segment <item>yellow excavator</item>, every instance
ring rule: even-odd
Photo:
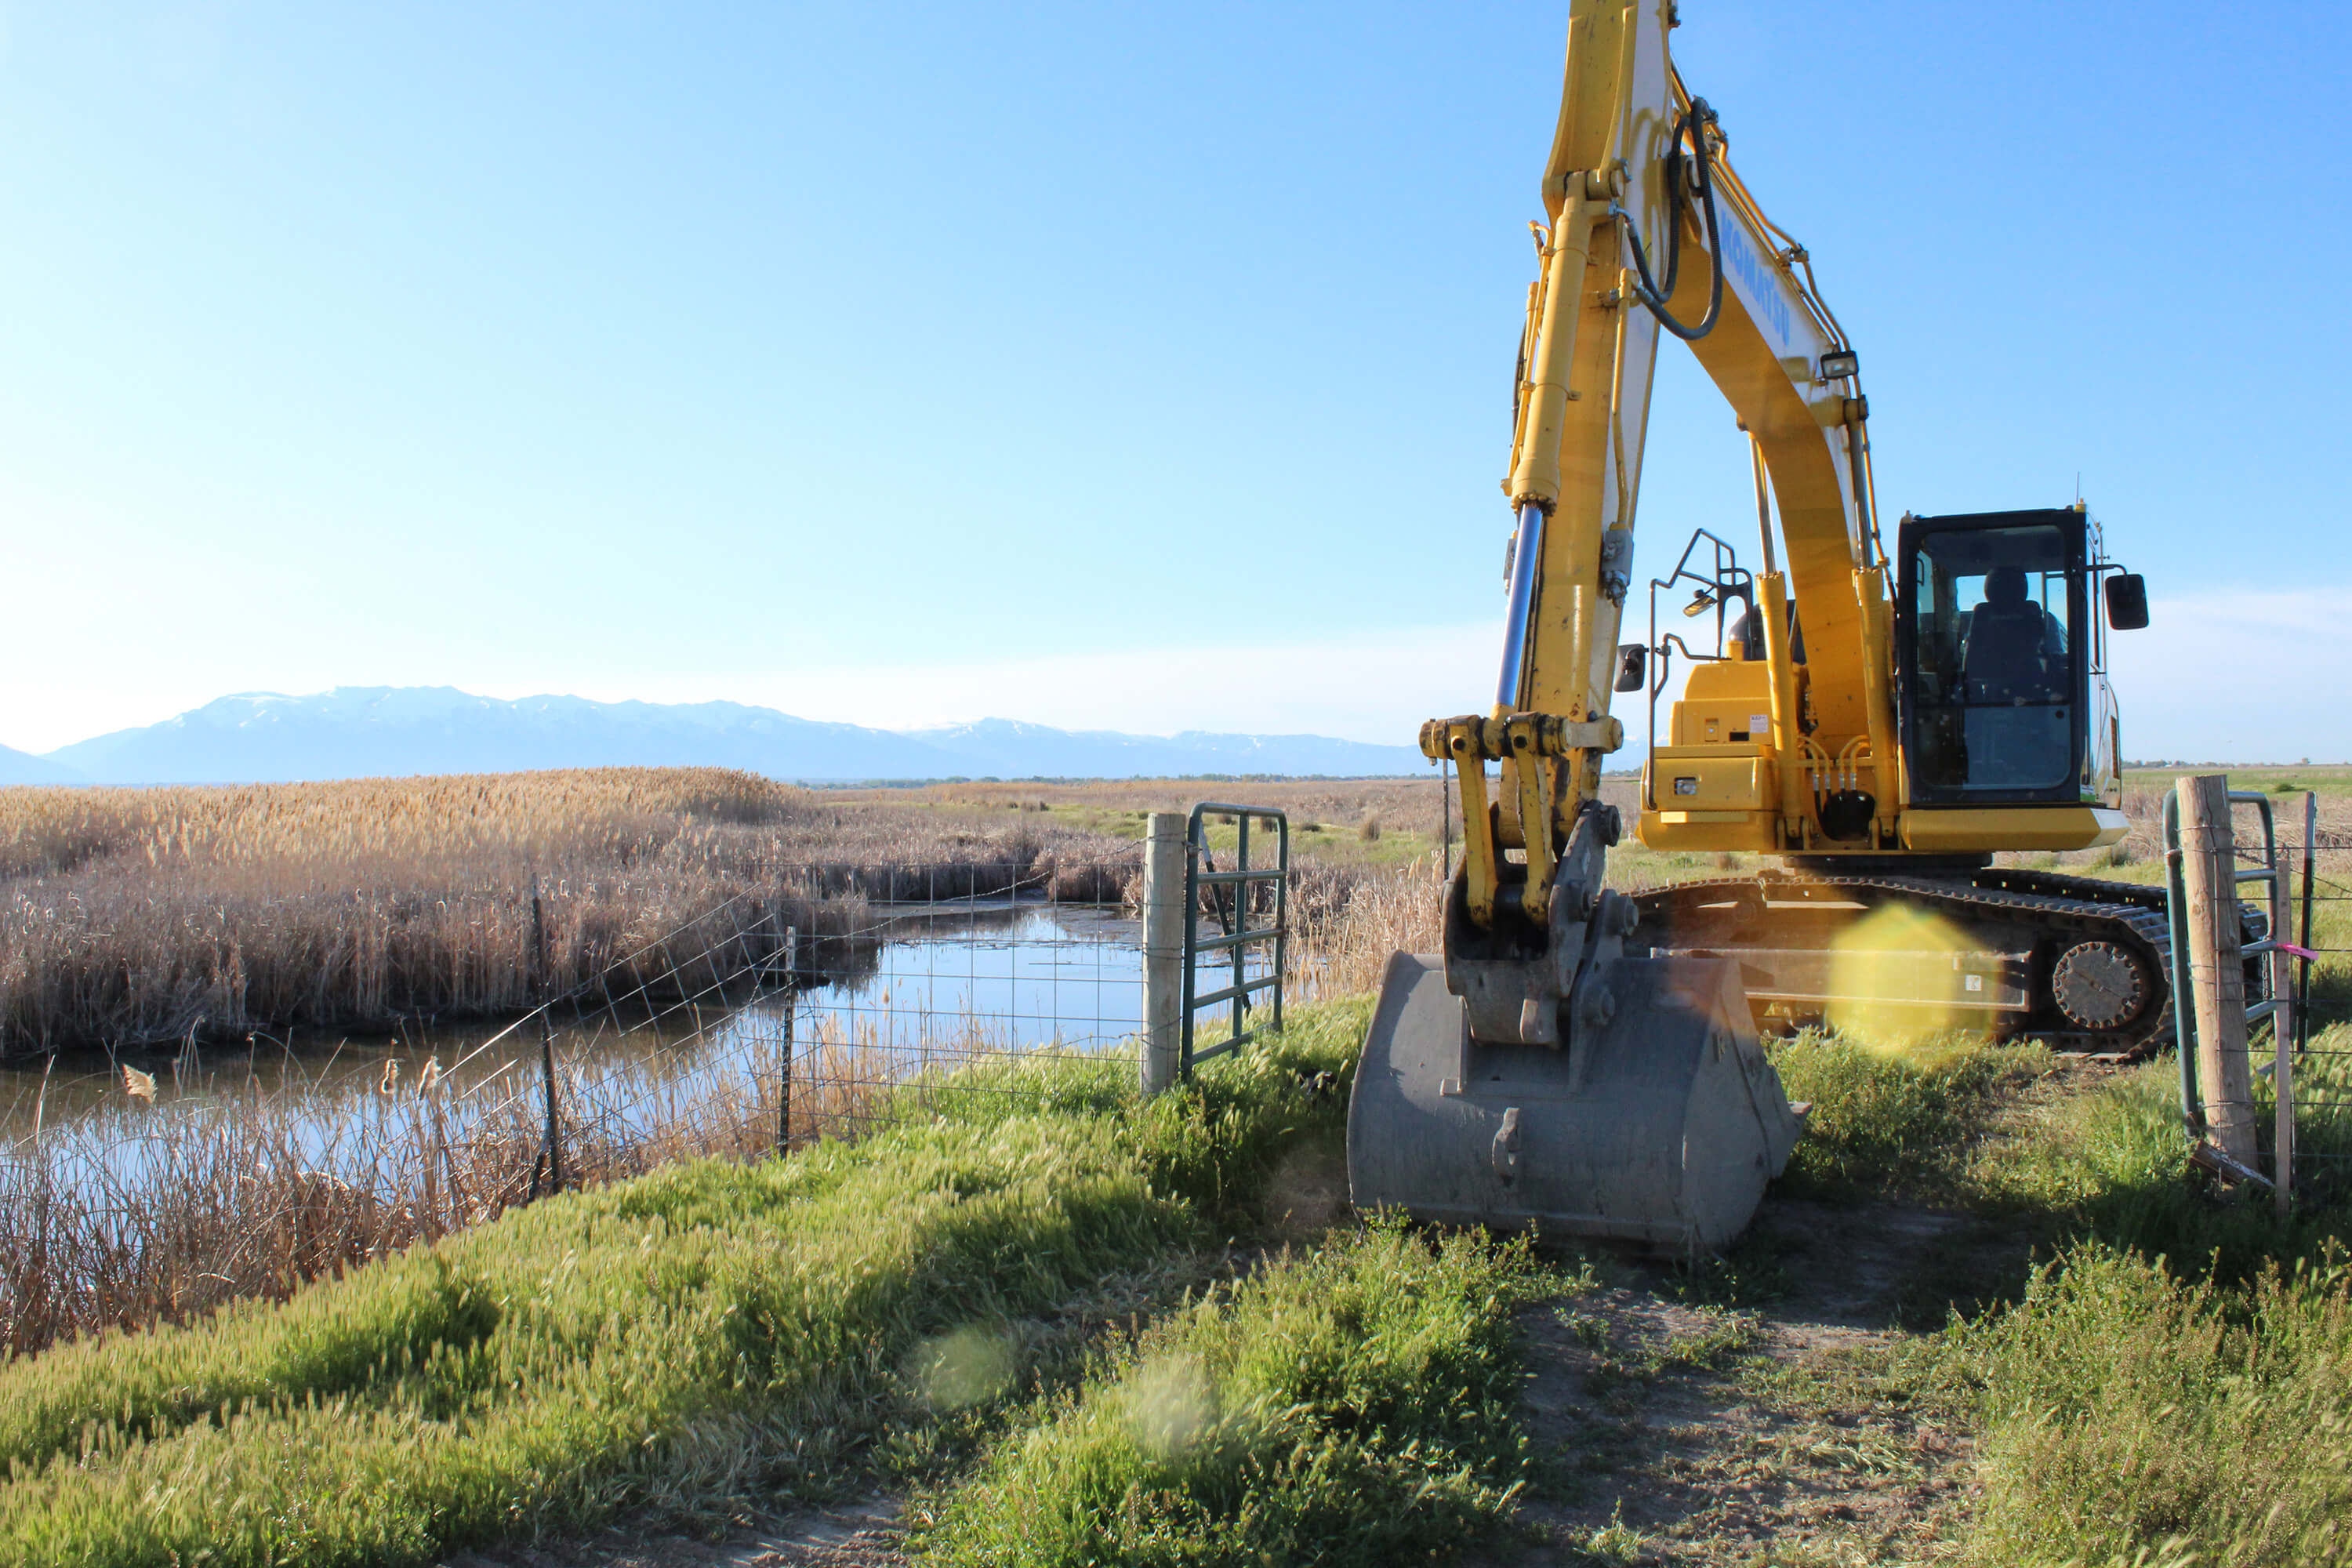
[[[2095,1052],[2132,1053],[2168,1026],[2163,891],[1991,863],[1996,851],[2094,849],[2124,837],[2117,716],[2105,671],[2106,632],[2147,624],[2145,584],[2110,561],[2084,506],[1900,519],[1890,556],[1876,505],[1857,352],[1819,291],[1806,250],[1769,220],[1731,166],[1717,110],[1686,90],[1670,59],[1673,0],[1575,0],[1519,359],[1507,494],[1515,512],[1501,675],[1492,710],[1423,725],[1421,748],[1458,777],[1465,850],[1444,897],[1443,955],[1391,959],[1353,1091],[1348,1146],[1353,1201],[1443,1221],[1523,1226],[1694,1252],[1719,1247],[1744,1227],[1802,1129],[1759,1043],[1757,1016],[1796,1025],[1850,1004]],[[1686,342],[1735,413],[1752,451],[1759,533],[1752,569],[1721,531],[1701,531],[1650,589],[1647,640],[1622,643],[1653,369],[1662,335]],[[1653,719],[1636,832],[1649,848],[1774,857],[1772,868],[1628,894],[1604,886],[1605,857],[1624,826],[1600,794],[1602,763],[1624,745],[1613,693],[1645,693]],[[1716,635],[1657,628],[1660,596]],[[1686,678],[1662,726],[1656,710],[1678,657]]]

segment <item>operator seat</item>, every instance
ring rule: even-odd
[[[2053,630],[2047,613],[2027,596],[2025,572],[2018,566],[1995,567],[1986,578],[1986,600],[1969,615],[1964,658],[1964,674],[1969,703],[2048,700],[2063,695],[2053,689],[2058,674],[2048,663]]]

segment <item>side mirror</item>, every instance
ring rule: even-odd
[[[1620,645],[1617,653],[1617,665],[1613,689],[1618,694],[1642,691],[1647,684],[1647,647],[1640,644]]]
[[[2105,589],[2106,616],[2110,627],[2118,631],[2143,629],[2150,623],[2144,578],[2137,574],[2121,574],[2107,579]]]

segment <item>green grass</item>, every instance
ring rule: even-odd
[[[919,1540],[932,1561],[974,1568],[1071,1568],[1107,1563],[1191,1568],[1275,1563],[1380,1563],[1441,1557],[1496,1531],[1509,1517],[1524,1458],[1514,1415],[1519,1366],[1510,1311],[1541,1279],[1524,1242],[1499,1247],[1473,1233],[1429,1243],[1398,1225],[1382,1224],[1303,1258],[1286,1258],[1222,1299],[1206,1300],[1105,1364],[1076,1392],[1045,1404],[1030,1431],[1008,1442],[940,1507]]]
[[[2186,763],[2161,767],[2127,769],[2123,777],[2126,789],[2168,790],[2178,777],[2225,770],[2234,788],[2262,790],[2274,795],[2312,791],[2326,798],[2352,793],[2352,768],[2342,764],[2314,763],[2252,766]]]
[[[1248,1223],[1267,1178],[1302,1142],[1337,1137],[1366,1006],[1307,1008],[1270,1048],[1205,1068],[1194,1085],[1144,1104],[1098,1064],[1055,1061],[964,1080],[956,1094],[906,1094],[898,1122],[854,1145],[828,1144],[778,1163],[688,1163],[611,1188],[545,1201],[473,1231],[303,1291],[286,1306],[247,1305],[191,1327],[77,1343],[0,1367],[0,1563],[37,1564],[424,1563],[470,1542],[593,1524],[631,1507],[708,1509],[749,1496],[824,1492],[886,1425],[922,1421],[936,1401],[940,1346],[999,1340],[1009,1323],[1078,1296],[1102,1279],[1216,1238]],[[1338,1076],[1339,1092],[1308,1088],[1317,1071]]]
[[[2210,1568],[2345,1561],[2352,1552],[2352,1396],[2344,1376],[2352,1351],[2352,1301],[2339,1260],[2268,1270],[2244,1289],[2185,1281],[2158,1260],[2101,1243],[2084,1243],[2040,1273],[2020,1308],[1948,1332],[1954,1363],[1981,1389],[1983,1505],[1969,1552],[1980,1563],[2104,1562],[2168,1545]]]
[[[1882,1047],[1833,1032],[1808,1030],[1796,1037],[1769,1044],[1769,1052],[1790,1100],[1811,1103],[1806,1129],[1776,1190],[1786,1195],[1840,1200],[1906,1197],[1928,1201],[1958,1201],[1973,1144],[1981,1135],[2000,1095],[2052,1070],[2052,1055],[2039,1045],[2006,1046],[1964,1037],[1916,1047]]]
[[[2147,1563],[2236,1568],[2352,1560],[2352,1271],[2345,1262],[2352,1219],[2341,1192],[2318,1187],[2291,1218],[2278,1219],[2263,1196],[2225,1194],[2189,1164],[2173,1062],[2160,1058],[2072,1092],[2039,1092],[2059,1065],[2041,1049],[1959,1043],[1928,1052],[1885,1049],[1812,1032],[1772,1047],[1790,1097],[1815,1102],[1810,1126],[1778,1191],[1839,1205],[1903,1198],[1966,1215],[1951,1247],[1921,1266],[1938,1300],[1995,1299],[1991,1310],[1951,1323],[1926,1347],[1935,1381],[1974,1407],[1983,1497],[1966,1552],[1979,1564]],[[1998,1252],[2006,1267],[2039,1252],[2017,1300],[1997,1304],[2014,1285],[1963,1277]],[[2352,1129],[2320,1115],[2306,1118],[2306,1146],[2352,1152]],[[2348,1100],[2336,1058],[2306,1058],[2306,1089]],[[2323,1049],[2352,1048],[2352,1027],[2335,1026],[2314,1040]],[[1716,1273],[1766,1272],[1738,1251]]]
[[[1984,1501],[1967,1550],[1981,1564],[2134,1562],[2251,1565],[2352,1560],[2352,1299],[2343,1245],[2352,1222],[2339,1194],[2321,1193],[2284,1220],[2262,1196],[2225,1194],[2189,1164],[2173,1062],[2158,1058],[2084,1090],[2019,1107],[1996,1129],[1992,1112],[2001,1094],[2049,1068],[2033,1052],[1979,1047],[1924,1062],[1818,1037],[1779,1047],[1790,1094],[1818,1100],[1811,1131],[1790,1172],[1793,1189],[1843,1202],[1900,1194],[1970,1214],[1972,1250],[1989,1235],[2042,1254],[2018,1300],[1968,1320],[1955,1315],[1934,1352],[1941,1373],[1975,1405]],[[2320,1117],[2306,1131],[2317,1146],[2341,1152],[2352,1139]],[[2317,1038],[2323,1048],[2352,1045],[2352,1030],[2339,1025]],[[2314,1088],[2325,1082],[2330,1060],[2313,1058]]]

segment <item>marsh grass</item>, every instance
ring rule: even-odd
[[[224,788],[0,789],[0,1058],[91,1047],[121,1049],[310,1031],[360,1032],[521,1013],[534,996],[531,888],[541,889],[550,991],[587,981],[652,942],[733,903],[758,902],[761,929],[795,925],[818,966],[854,963],[854,934],[874,931],[887,904],[998,896],[1015,889],[1066,902],[1134,903],[1139,895],[1140,839],[1148,810],[1189,807],[1202,784],[943,785],[920,790],[811,791],[721,769],[608,769]],[[1438,850],[1434,779],[1351,784],[1282,781],[1250,785],[1253,797],[1391,825],[1379,843],[1327,832],[1294,835],[1293,915],[1302,930],[1372,937],[1383,927],[1416,952],[1434,945],[1436,909],[1407,910]]]
[[[551,992],[604,973],[621,957],[737,900],[762,900],[768,922],[820,939],[872,926],[867,900],[1002,894],[1011,884],[1072,900],[1120,898],[1138,858],[1131,845],[1025,814],[982,825],[880,802],[852,806],[751,774],[720,769],[607,769],[223,788],[0,789],[0,1057],[91,1045],[120,1047],[303,1029],[355,1030],[522,1012],[535,994],[531,887],[541,889]]]
[[[1442,944],[1442,904],[1444,889],[1439,858],[1425,855],[1402,866],[1374,873],[1307,865],[1294,874],[1291,967],[1295,982],[1308,995],[1335,997],[1376,993],[1391,952],[1436,952]]]

